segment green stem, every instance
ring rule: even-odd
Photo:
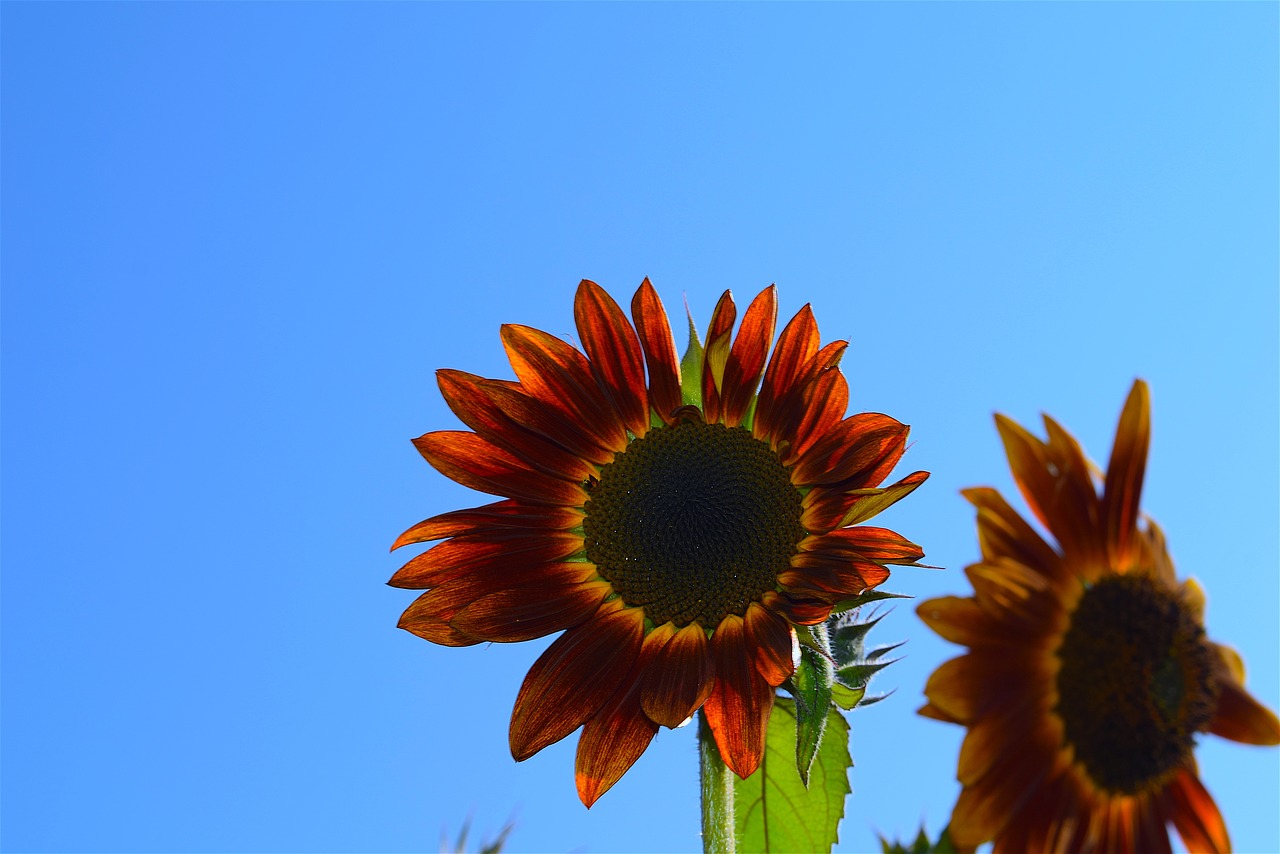
[[[703,711],[698,711],[698,728],[701,780],[703,854],[735,854],[736,848],[734,805],[734,776],[723,761]]]

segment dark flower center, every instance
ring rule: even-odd
[[[1170,772],[1186,763],[1193,746],[1193,735],[1209,722],[1216,708],[1219,686],[1213,672],[1214,654],[1199,623],[1174,593],[1146,576],[1107,576],[1084,592],[1057,654],[1062,664],[1057,677],[1059,700],[1057,712],[1064,724],[1065,737],[1095,785],[1115,794],[1134,794],[1164,780]]]
[[[587,555],[627,605],[643,607],[648,618],[658,625],[671,621],[682,627],[694,622],[713,629],[727,614],[744,614],[749,604],[776,587],[777,576],[788,568],[805,531],[800,522],[801,497],[774,451],[746,430],[698,422],[683,422],[653,431],[634,441],[602,470],[598,482],[590,485],[584,524]]]

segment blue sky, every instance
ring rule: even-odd
[[[572,789],[574,736],[517,766],[507,752],[507,718],[522,675],[548,641],[445,650],[393,628],[412,594],[383,586],[402,561],[387,545],[420,518],[486,500],[432,472],[408,440],[456,424],[434,386],[439,366],[509,378],[497,332],[508,321],[571,336],[573,288],[588,276],[624,300],[648,274],[674,314],[685,297],[702,325],[724,287],[745,299],[776,281],[784,317],[811,301],[825,338],[848,337],[851,408],[886,412],[914,427],[902,471],[932,470],[928,484],[884,517],[946,570],[896,569],[886,588],[921,597],[968,591],[961,569],[978,556],[964,485],[1012,487],[991,417],[998,410],[1030,425],[1047,410],[1104,461],[1120,406],[1135,375],[1152,384],[1154,432],[1144,505],[1165,526],[1176,563],[1208,590],[1210,635],[1243,651],[1255,695],[1280,706],[1278,547],[1278,17],[1275,4],[374,5],[5,3],[0,48],[3,78],[3,767],[1,847],[11,851],[423,851],[471,817],[481,832],[515,818],[512,851],[686,851],[700,848],[692,731],[663,732],[636,767],[588,813]],[[880,641],[907,640],[904,659],[877,678],[893,697],[851,717],[855,769],[838,851],[868,851],[876,838],[945,824],[962,730],[914,716],[928,672],[958,650],[931,636],[906,605],[876,628]],[[1197,756],[1241,851],[1279,851],[1280,753],[1206,739]]]

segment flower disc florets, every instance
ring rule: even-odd
[[[1066,741],[1098,787],[1119,794],[1134,794],[1161,780],[1187,762],[1194,745],[1193,736],[1209,722],[1215,712],[1219,688],[1214,671],[1214,658],[1202,627],[1173,591],[1165,588],[1147,575],[1105,576],[1083,592],[1057,654],[1061,664],[1057,677],[1058,713],[1063,722]]]
[[[806,533],[800,522],[801,497],[775,452],[744,429],[692,421],[683,421],[635,440],[611,464],[604,466],[597,482],[589,486],[584,525],[587,556],[629,606],[645,608],[646,617],[658,625],[671,621],[679,628],[694,622],[713,629],[728,614],[742,615],[766,591],[774,589]]]

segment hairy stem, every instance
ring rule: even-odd
[[[702,818],[703,854],[735,854],[736,848],[734,804],[734,776],[722,759],[704,713],[700,710],[698,714],[698,732],[701,780]]]

